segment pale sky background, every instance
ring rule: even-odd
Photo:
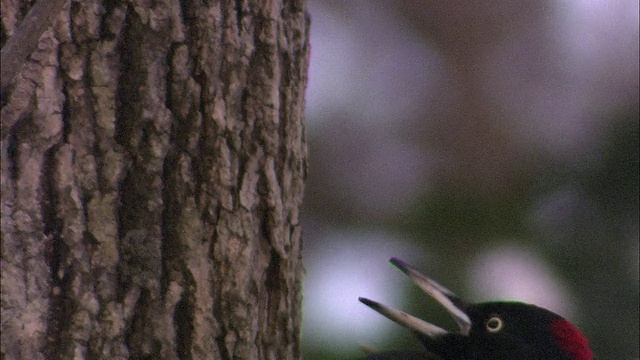
[[[402,309],[404,292],[412,284],[386,262],[390,256],[400,257],[427,271],[443,260],[437,255],[408,244],[401,234],[385,231],[382,222],[407,210],[412,200],[445,178],[447,165],[465,158],[465,153],[451,155],[421,135],[442,131],[444,125],[437,123],[460,107],[459,89],[447,63],[457,56],[454,49],[432,35],[420,16],[444,11],[452,17],[434,25],[441,31],[456,30],[460,21],[474,20],[474,10],[465,1],[452,1],[449,9],[430,9],[439,6],[427,1],[396,2],[391,0],[338,2],[312,0],[309,4],[312,19],[311,42],[312,50],[307,98],[307,129],[310,140],[310,176],[305,197],[305,308],[304,343],[314,346],[329,344],[341,348],[380,341],[395,326],[356,301],[358,296],[365,296]],[[498,156],[496,169],[515,167],[531,159],[579,168],[591,164],[611,125],[606,116],[638,107],[638,49],[639,17],[638,2],[629,0],[599,1],[530,1],[542,11],[519,15],[520,2],[495,1],[478,13],[488,18],[486,29],[482,21],[469,25],[471,39],[478,39],[478,48],[469,52],[479,99],[486,105],[490,128],[498,129],[497,135],[486,136],[481,127],[477,134],[480,143],[498,143]],[[500,298],[522,300],[544,306],[578,322],[586,315],[582,302],[575,295],[571,284],[536,249],[517,239],[500,239],[467,259],[466,283],[442,284],[453,289],[466,287],[477,301]],[[528,216],[530,223],[544,231],[584,202],[577,190],[569,186],[539,199]],[[625,242],[629,274],[620,274],[638,289],[638,222],[627,218],[628,235]],[[470,136],[453,119],[451,131],[462,131],[460,137]],[[455,135],[448,145],[457,150]],[[637,357],[637,348],[627,353]],[[505,149],[505,159],[501,159],[500,150]]]

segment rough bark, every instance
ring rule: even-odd
[[[299,359],[299,341],[302,269],[299,213],[306,167],[306,148],[303,122],[304,94],[307,78],[309,20],[304,1],[143,1],[92,0],[68,2],[8,88],[2,103],[2,263],[2,359]],[[3,42],[12,35],[29,8],[26,0],[2,1]]]

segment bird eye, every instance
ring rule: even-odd
[[[501,331],[504,325],[504,324],[503,320],[499,317],[495,316],[486,321],[486,328],[488,332],[495,333]]]

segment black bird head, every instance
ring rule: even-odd
[[[567,320],[552,312],[533,305],[517,302],[490,302],[474,304],[466,303],[453,293],[436,282],[423,275],[410,265],[393,257],[390,262],[403,272],[423,290],[441,304],[451,315],[460,328],[459,332],[453,333],[408,314],[365,298],[359,298],[360,301],[388,318],[414,332],[428,352],[424,354],[424,359],[461,360],[498,360],[592,360],[593,356],[585,336]],[[413,352],[411,358],[419,358]]]

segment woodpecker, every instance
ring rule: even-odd
[[[368,360],[412,359],[437,360],[593,360],[593,356],[585,336],[573,325],[561,316],[550,311],[536,306],[519,302],[501,301],[478,303],[474,304],[465,302],[449,290],[421,273],[417,269],[397,258],[391,258],[389,262],[404,273],[417,285],[446,309],[453,318],[459,327],[459,332],[450,332],[416,317],[366,298],[358,298],[361,302],[393,321],[412,331],[424,347],[425,352],[388,352],[369,355]]]

